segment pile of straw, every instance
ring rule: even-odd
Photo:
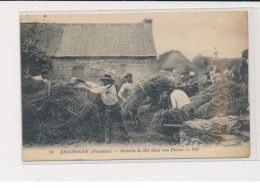
[[[175,83],[167,78],[162,76],[157,76],[143,83],[136,86],[131,94],[128,99],[126,103],[122,106],[122,110],[124,114],[130,113],[132,109],[138,109],[142,103],[143,99],[144,99],[148,96],[152,99],[153,99],[160,96],[164,90],[165,91],[169,92],[173,91],[174,87],[175,87]]]
[[[217,114],[234,115],[240,115],[246,113],[247,113],[248,101],[248,88],[246,84],[240,83],[230,82],[228,83],[221,83],[215,84],[211,86],[207,89],[206,94],[210,96],[209,97],[205,97],[207,95],[203,95],[204,99],[202,100],[198,99],[193,101],[194,109],[194,115],[197,117],[209,119],[217,115]]]
[[[24,143],[46,144],[47,143],[57,143],[61,140],[67,139],[72,140],[100,140],[101,131],[102,117],[97,113],[100,108],[99,106],[88,99],[88,92],[84,89],[62,84],[51,84],[49,86],[40,80],[35,80],[30,77],[25,77],[23,80],[22,96],[23,108],[23,131],[24,129],[23,139]],[[50,91],[48,94],[45,90]]]
[[[168,109],[166,110],[162,110],[154,114],[154,116],[152,120],[152,124],[158,126],[162,126],[164,124],[181,124],[189,119],[189,118],[182,110],[174,109],[176,110]]]

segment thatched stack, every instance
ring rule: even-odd
[[[176,70],[179,74],[183,74],[187,68],[188,66],[191,70],[191,65],[189,60],[179,51],[172,51],[174,50],[170,51],[160,55],[158,61],[158,62],[160,65],[159,70]]]
[[[199,54],[200,55],[195,56],[191,63],[193,67],[193,69],[196,74],[198,78],[198,81],[199,83],[204,82],[205,73],[210,71],[212,66],[212,62],[210,57],[206,57]]]
[[[181,82],[180,79],[180,75],[183,75],[188,76],[189,74],[192,70],[192,65],[188,59],[179,51],[177,51],[171,50],[160,55],[158,61],[158,69],[161,73],[161,71],[168,72],[174,77],[175,82],[177,85]]]

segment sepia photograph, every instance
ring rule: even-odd
[[[23,161],[106,160],[161,159],[229,158],[250,158],[250,127],[249,78],[248,11],[193,11],[187,12],[159,11],[157,12],[98,13],[61,14],[61,13],[20,14],[21,81],[22,97],[22,127]]]

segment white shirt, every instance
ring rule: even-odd
[[[41,75],[32,77],[34,80],[42,80],[43,79]]]
[[[172,108],[175,109],[179,109],[183,107],[184,105],[192,103],[191,102],[189,98],[185,92],[181,90],[175,90],[171,93],[170,97],[172,104]]]
[[[111,87],[107,89],[104,93],[101,93],[102,101],[103,99],[104,104],[109,105],[114,105],[118,102],[119,98],[118,100],[116,89],[114,85],[111,86]]]
[[[134,85],[135,84],[131,83],[126,82],[120,89],[118,93],[118,96],[124,101],[126,101],[129,96],[131,91],[133,90],[134,86]],[[126,97],[123,96],[125,93]]]
[[[225,71],[223,73],[224,76],[227,76],[229,72],[228,68],[227,70],[226,68]]]
[[[87,89],[93,93],[100,94],[101,94],[102,101],[107,105],[115,105],[119,100],[117,96],[117,94],[115,86],[113,84],[110,88],[109,86],[111,85],[102,86],[92,82],[85,82],[91,87],[83,86]]]

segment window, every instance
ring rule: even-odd
[[[84,70],[84,66],[74,66],[72,70],[72,77],[75,77],[81,79],[85,79]]]

